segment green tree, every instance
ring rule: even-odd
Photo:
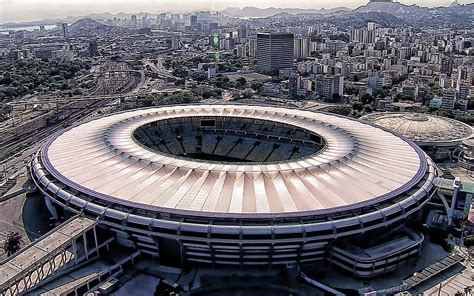
[[[206,75],[203,73],[196,72],[192,74],[193,79],[194,79],[199,82],[203,81],[207,79]]]
[[[178,86],[184,86],[185,84],[185,79],[178,79],[175,81],[175,85]]]
[[[251,88],[256,91],[260,91],[263,86],[263,83],[259,81],[255,80],[251,82]]]
[[[7,235],[3,245],[3,251],[7,254],[5,255],[10,256],[17,252],[21,247],[22,242],[22,238],[20,234],[17,232],[12,231],[7,234]]]
[[[236,80],[238,84],[240,87],[244,87],[247,83],[247,80],[243,77],[238,77],[240,78],[236,78],[238,79]]]
[[[359,112],[363,110],[364,108],[364,107],[363,103],[359,102],[354,102],[352,105],[352,109],[357,111]]]

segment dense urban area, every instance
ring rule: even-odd
[[[392,280],[379,276],[373,280],[353,280],[349,273],[357,275],[356,266],[328,272],[320,268],[300,272],[300,282],[270,270],[258,271],[253,283],[242,271],[178,271],[176,266],[156,271],[146,263],[135,264],[132,270],[140,275],[124,272],[126,265],[138,260],[139,252],[113,251],[88,266],[98,275],[96,285],[91,284],[95,277],[81,282],[79,275],[72,281],[61,280],[64,286],[44,283],[39,280],[33,285],[5,284],[10,278],[0,271],[0,295],[14,295],[26,292],[36,295],[53,291],[53,295],[78,295],[87,292],[105,290],[104,282],[123,295],[138,287],[159,295],[218,295],[219,291],[232,296],[232,289],[249,280],[249,289],[263,279],[276,295],[340,295],[347,294],[388,295],[408,291],[414,295],[425,292],[429,295],[472,295],[473,278],[471,254],[467,248],[474,245],[473,224],[468,218],[474,191],[474,141],[471,136],[471,128],[474,123],[474,4],[461,5],[456,1],[447,7],[429,8],[381,0],[373,0],[357,9],[337,8],[328,9],[230,8],[220,11],[200,11],[184,13],[105,13],[43,21],[0,24],[0,236],[2,265],[10,264],[7,257],[40,239],[55,227],[65,227],[39,194],[31,175],[38,175],[34,162],[42,157],[38,151],[52,136],[83,123],[90,123],[107,115],[142,108],[203,105],[260,106],[319,112],[339,118],[343,116],[401,134],[421,147],[436,164],[437,194],[423,188],[433,199],[424,225],[407,224],[423,233],[429,228],[431,244],[418,263],[409,263],[412,269],[394,272]],[[91,219],[78,216],[86,258],[90,261],[87,243],[95,240],[96,252],[109,247],[110,242],[95,235],[103,229],[88,224]],[[356,170],[371,169],[384,162],[376,157]],[[76,250],[80,237],[71,228],[72,246]],[[380,118],[386,114],[404,114],[396,119]],[[431,266],[430,257],[447,267]],[[280,144],[272,144],[272,151],[263,162],[267,161]],[[159,149],[164,141],[161,137],[153,149]],[[421,279],[427,268],[433,276]],[[257,135],[254,148],[264,140]],[[354,131],[353,139],[366,139]],[[121,271],[118,277],[112,270],[118,266]],[[202,145],[202,135],[197,135],[198,146]],[[421,125],[430,118],[431,126]],[[54,278],[66,277],[64,271]],[[25,271],[31,281],[32,271]],[[297,146],[291,154],[301,152]],[[412,160],[403,157],[406,165]],[[174,154],[168,143],[167,150]]]

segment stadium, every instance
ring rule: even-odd
[[[438,116],[419,113],[403,112],[386,112],[384,113],[374,113],[361,117],[361,120],[367,121],[375,125],[388,129],[405,137],[413,141],[418,145],[435,161],[454,160],[460,159],[463,151],[461,144],[472,136],[472,129],[469,125],[453,119]]]
[[[370,276],[389,271],[402,262],[417,255],[423,236],[406,229],[407,222],[416,218],[436,190],[432,180],[438,175],[434,163],[416,144],[389,131],[360,121],[336,115],[278,107],[237,105],[180,105],[129,111],[109,115],[71,127],[52,136],[34,158],[31,167],[31,177],[46,199],[49,210],[57,217],[80,212],[99,221],[100,225],[112,233],[121,245],[136,248],[156,259],[160,264],[174,266],[238,266],[242,267],[295,266],[328,260],[359,276]],[[366,243],[376,238],[374,245],[356,245],[362,237]]]

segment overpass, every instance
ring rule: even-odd
[[[22,294],[33,288],[46,280],[53,279],[61,275],[75,267],[98,257],[101,248],[107,247],[112,242],[112,238],[100,241],[97,235],[97,225],[96,221],[78,215],[71,218],[62,224],[0,263],[0,295],[5,296]]]

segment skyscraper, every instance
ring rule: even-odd
[[[304,59],[309,57],[311,53],[311,40],[308,36],[308,38],[295,38],[294,41],[295,45],[294,46],[294,58],[297,59]]]
[[[257,33],[257,51],[256,55],[257,61],[257,67],[258,71],[266,73],[272,73],[284,68],[290,68],[293,66],[294,46],[294,35],[291,33],[277,33],[274,32],[270,33]]]
[[[191,29],[195,29],[197,24],[197,15],[191,15],[190,18],[190,25]]]
[[[90,41],[88,45],[88,53],[90,57],[98,56],[99,55],[97,42],[94,40],[92,41]]]
[[[133,27],[137,27],[138,24],[137,17],[136,15],[131,15],[131,23]]]
[[[61,26],[62,37],[66,39],[67,37],[68,39],[68,24],[66,23],[62,23]]]

